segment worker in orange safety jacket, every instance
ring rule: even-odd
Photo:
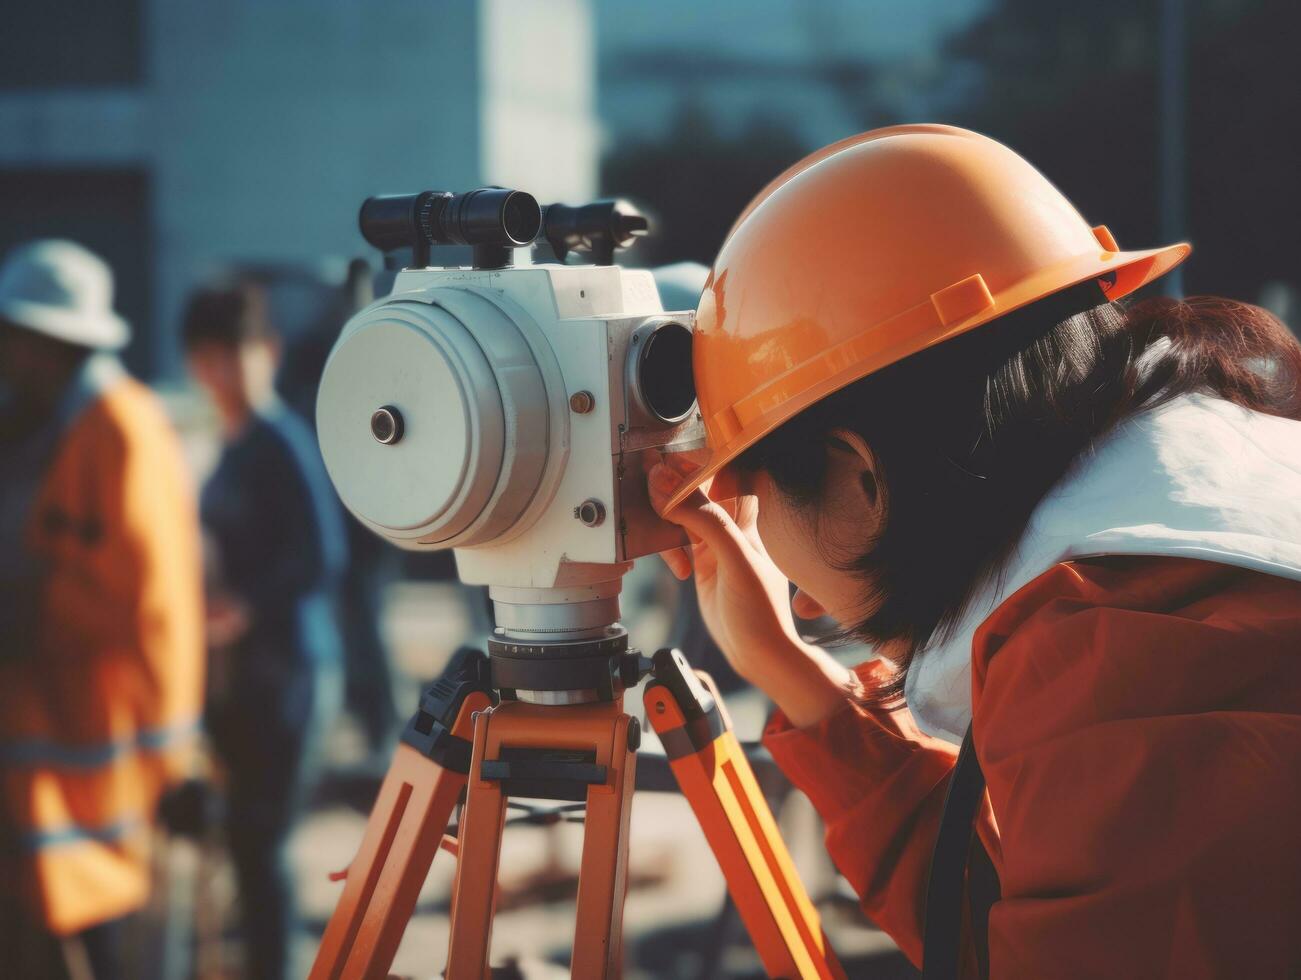
[[[49,240],[14,248],[0,269],[0,663],[0,955],[0,973],[21,976],[122,976],[122,919],[146,904],[150,881],[150,829],[162,789],[186,771],[200,707],[203,669],[200,567],[196,501],[175,435],[155,397],[128,376],[110,352],[126,344],[129,329],[111,310],[112,275],[101,259],[72,242]]]
[[[689,532],[692,545],[664,556],[679,578],[694,574],[706,623],[735,668],[777,703],[764,744],[825,819],[827,848],[867,912],[930,977],[1281,977],[1301,974],[1301,346],[1276,319],[1259,308],[1215,298],[1119,302],[1183,260],[1188,245],[1122,252],[1104,225],[1091,228],[1054,186],[1004,145],[962,129],[922,124],[873,131],[823,149],[781,176],[742,214],[720,250],[696,317],[693,368],[708,445],[704,460],[670,455],[650,473],[652,502]],[[851,671],[804,638],[796,620],[828,616],[880,655]]]

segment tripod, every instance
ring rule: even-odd
[[[457,853],[446,976],[451,980],[481,980],[487,975],[500,848],[509,796],[585,802],[586,814],[571,972],[575,978],[616,978],[622,973],[621,919],[627,883],[628,831],[640,730],[638,720],[622,710],[623,691],[651,674],[644,698],[647,714],[664,747],[672,770],[723,870],[729,890],[769,977],[844,978],[712,682],[692,671],[678,650],[662,650],[649,659],[627,649],[627,633],[615,626],[575,641],[531,643],[493,637],[491,655],[462,647],[439,679],[423,691],[419,708],[405,729],[310,973],[312,980],[385,977],[430,866],[440,845]],[[443,835],[463,789],[466,801],[456,842]]]

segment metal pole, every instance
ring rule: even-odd
[[[1186,234],[1185,208],[1186,204],[1186,9],[1184,0],[1161,0],[1160,15],[1160,72],[1159,95],[1160,168],[1160,221],[1162,241],[1167,243],[1182,240]],[[1166,287],[1175,298],[1183,298],[1183,266],[1178,266],[1166,278]]]

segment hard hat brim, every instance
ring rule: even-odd
[[[0,305],[0,318],[17,327],[74,345],[97,350],[115,351],[127,346],[132,333],[126,322],[111,311],[90,314],[23,300],[11,300]]]
[[[1187,258],[1192,248],[1187,242],[1148,250],[1092,252],[1042,270],[993,294],[993,303],[973,315],[945,324],[942,330],[919,339],[914,348],[879,361],[862,360],[837,376],[830,377],[801,394],[798,404],[786,403],[783,412],[759,418],[742,427],[721,446],[710,447],[710,455],[704,465],[689,476],[664,507],[666,513],[678,507],[689,495],[713,479],[731,461],[796,414],[830,394],[898,360],[955,337],[1055,293],[1092,279],[1097,280],[1107,300],[1119,300],[1174,268]]]

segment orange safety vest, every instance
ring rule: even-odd
[[[1301,582],[1215,562],[1172,557],[1108,557],[1059,563],[1010,596],[979,628],[972,646],[974,746],[989,790],[976,828],[1002,887],[980,936],[968,930],[963,976],[977,976],[984,960],[991,978],[1198,977],[1281,977],[1301,974],[1301,847]],[[920,965],[928,870],[957,748],[920,731],[908,711],[870,710],[850,703],[815,726],[796,730],[779,712],[769,724],[763,742],[792,782],[808,795],[826,822],[826,847],[871,917]],[[867,688],[880,682],[885,665],[875,660],[857,669]]]
[[[67,935],[138,909],[148,900],[150,830],[161,791],[188,770],[202,703],[203,663],[201,560],[195,495],[175,435],[159,404],[146,388],[123,376],[97,395],[65,431],[33,502],[25,542],[40,579],[35,636],[29,648],[0,655],[0,838],[0,878],[33,918],[54,933]]]

